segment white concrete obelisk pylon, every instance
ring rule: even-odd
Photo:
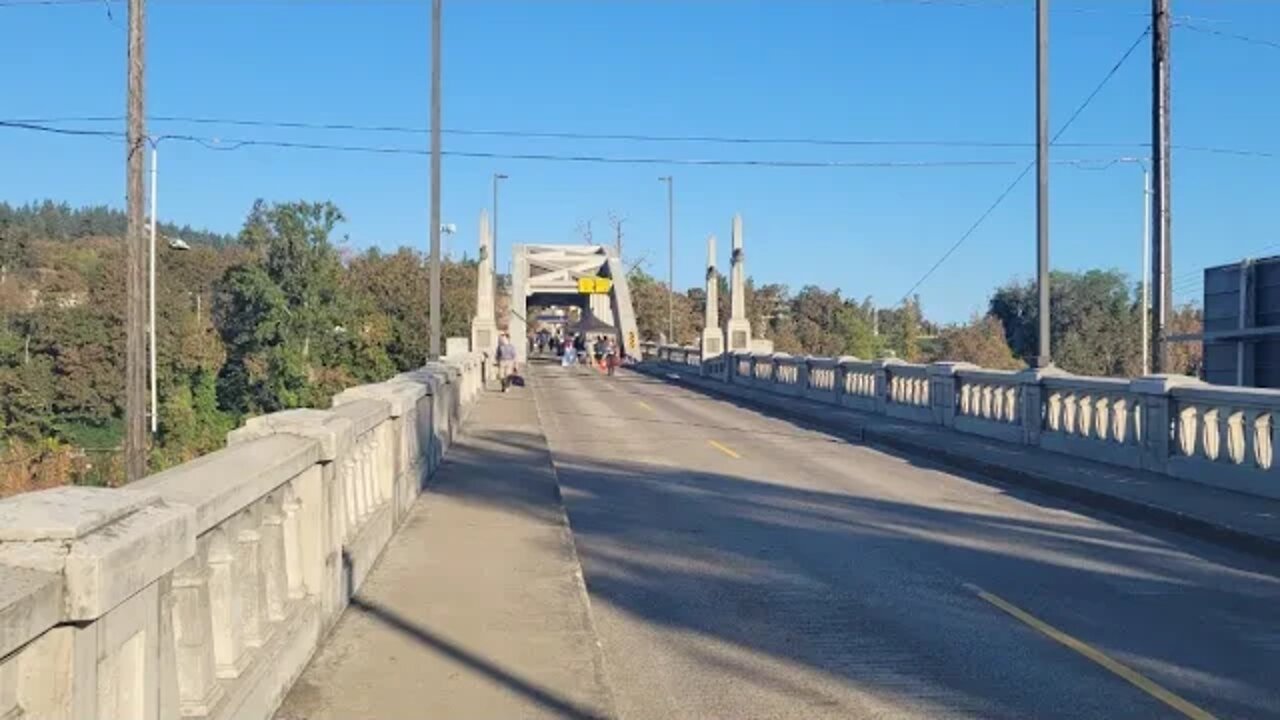
[[[494,296],[494,263],[492,239],[487,211],[481,211],[479,222],[479,253],[476,314],[472,321],[471,330],[472,351],[482,352],[492,357],[497,345],[497,328],[495,319]]]
[[[716,239],[714,235],[710,235],[707,240],[707,259],[704,325],[701,338],[701,353],[703,360],[723,354],[724,349],[724,332],[719,326],[718,295],[718,275],[716,271]]]
[[[751,324],[746,315],[745,304],[745,258],[743,246],[742,220],[740,214],[735,214],[732,227],[731,284],[731,313],[727,325],[726,334],[729,352],[749,352],[752,346]]]

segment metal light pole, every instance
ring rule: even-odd
[[[498,266],[497,260],[498,256],[498,218],[499,196],[499,181],[508,179],[508,175],[500,173],[494,173],[493,178],[493,209],[491,229],[492,235],[491,250],[493,257],[491,266],[496,270]],[[497,290],[497,284],[495,281],[493,290],[496,304]]]
[[[153,435],[158,432],[157,359],[156,309],[156,277],[157,197],[157,170],[158,142],[152,141],[150,145],[151,151],[150,180],[150,195],[149,284],[148,333],[149,341],[150,405],[151,411],[150,430]]]
[[[674,216],[673,176],[663,176],[658,179],[666,183],[668,188],[668,236],[669,241],[668,304],[668,343],[675,343],[674,328]]]
[[[430,109],[431,141],[430,240],[430,296],[429,301],[430,323],[429,357],[434,360],[440,358],[442,325],[441,318],[440,218],[441,146],[441,35],[442,0],[432,0],[431,94]]]
[[[1047,368],[1052,362],[1050,338],[1051,326],[1050,320],[1049,233],[1049,94],[1048,71],[1049,0],[1036,0],[1036,114],[1037,136],[1036,143],[1037,199],[1037,275],[1039,336],[1038,353],[1035,363],[1036,368]]]

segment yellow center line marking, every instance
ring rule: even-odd
[[[650,411],[654,411],[654,408],[645,402],[643,401],[637,401],[640,407]]]
[[[742,458],[739,454],[730,448],[714,440],[707,440],[708,444],[725,454],[733,458]]]
[[[965,587],[987,602],[1055,641],[1073,650],[1106,669],[1192,720],[1216,720],[1212,714],[1184,699],[1129,667],[1087,644],[1051,626],[999,597],[971,584],[965,583]]]

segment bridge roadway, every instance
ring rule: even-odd
[[[470,704],[423,716],[690,718],[1255,718],[1280,716],[1280,567],[1188,539],[1083,513],[1046,498],[955,474],[920,461],[844,441],[630,372],[607,378],[592,370],[535,366],[529,387],[481,400],[480,412],[501,402],[510,414],[534,400],[570,524],[590,601],[565,591],[519,598],[511,611],[541,612],[538,602],[569,604],[556,618],[587,611],[598,644],[581,642],[578,623],[543,622],[537,632],[562,636],[493,662],[501,672],[484,671],[493,694],[457,695],[456,677],[479,673],[473,660],[426,645],[421,663],[405,657],[381,670],[382,680],[355,683],[353,665],[381,657],[370,637],[352,635],[338,659],[322,654],[300,685],[327,684],[327,702],[384,687],[422,694],[422,709],[443,693]],[[407,552],[393,545],[370,584],[408,588],[422,608],[435,602],[440,580],[404,562]],[[534,493],[500,496],[477,490],[468,502],[493,504],[533,522],[545,517],[544,496]],[[509,547],[504,553],[540,552],[552,539]],[[466,581],[450,575],[453,600],[466,596]],[[460,625],[448,629],[464,650],[471,631]],[[503,466],[514,478],[533,471],[512,460]],[[455,537],[456,548],[486,542],[484,537]],[[477,638],[494,622],[472,617]],[[484,433],[492,409],[470,431]],[[571,679],[548,668],[576,668]],[[373,704],[365,716],[390,717]],[[449,494],[466,493],[466,478]],[[329,717],[313,711],[288,717]]]

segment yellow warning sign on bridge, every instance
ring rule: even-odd
[[[578,290],[580,294],[606,294],[610,292],[612,287],[612,282],[610,278],[596,277],[582,277],[578,279]]]

